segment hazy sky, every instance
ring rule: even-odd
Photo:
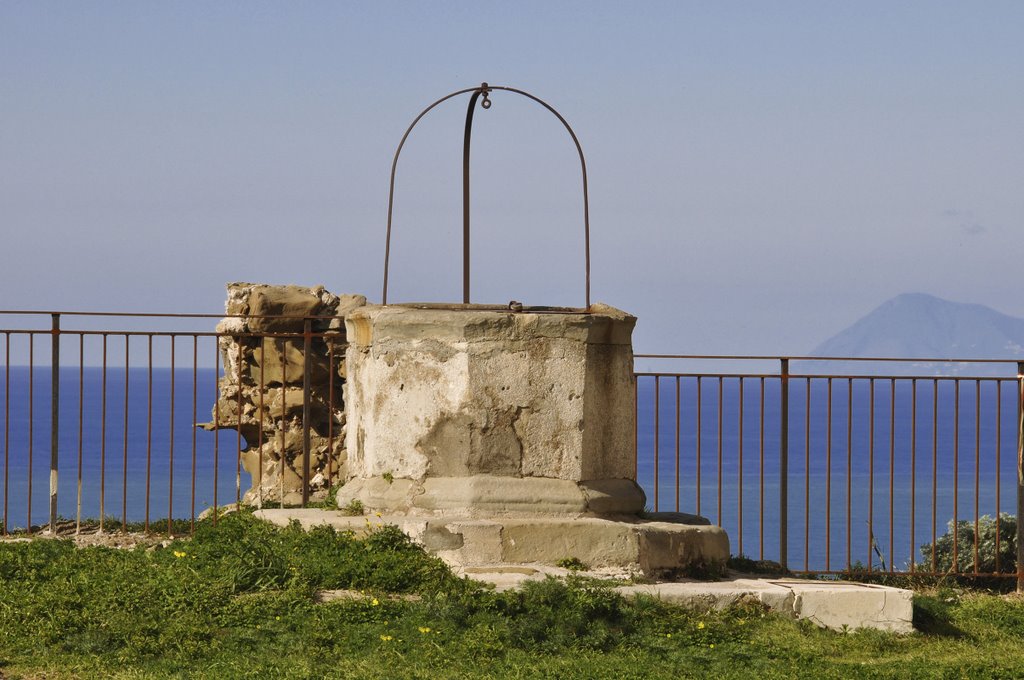
[[[19,2],[0,0],[0,308],[219,312],[227,280],[314,284],[379,300],[390,162],[404,129],[421,108],[442,95],[484,81],[528,90],[555,105],[573,125],[587,154],[591,196],[593,297],[638,314],[637,351],[697,353],[803,353],[896,293],[920,291],[1024,316],[1020,258],[1024,219],[1024,2],[723,2],[611,3]],[[491,110],[477,112],[473,151],[474,301],[579,305],[583,299],[581,190],[575,149],[557,121],[539,107],[511,94],[495,93]],[[429,115],[411,136],[398,172],[391,292],[393,301],[461,299],[461,145],[465,98]]]

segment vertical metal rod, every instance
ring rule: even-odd
[[[765,379],[762,375],[759,380],[759,499],[759,559],[764,560],[764,497],[765,493],[764,474],[764,458],[765,448],[764,444],[765,416]]]
[[[895,460],[895,416],[896,382],[895,378],[890,379],[890,421],[889,425],[890,445],[889,490],[889,572],[893,572],[894,552],[894,482]]]
[[[680,512],[680,466],[681,462],[680,451],[681,408],[680,389],[680,376],[675,376],[675,402],[676,406],[675,413],[675,511]]]
[[[979,560],[978,545],[980,541],[979,528],[979,505],[980,483],[980,399],[981,395],[980,380],[975,380],[975,423],[974,427],[975,431],[975,488],[974,509],[975,513],[974,528],[974,573],[979,574]],[[996,517],[996,532],[998,535],[998,514]]]
[[[5,424],[4,433],[4,482],[3,515],[2,532],[4,536],[8,536],[9,528],[8,499],[9,489],[9,461],[10,417],[10,333],[5,331],[5,360],[4,369],[5,381],[4,420]]]
[[[910,570],[913,574],[916,569],[916,560],[915,556],[916,544],[916,452],[917,426],[917,378],[912,380],[912,406],[911,429],[911,448],[910,521]]]
[[[51,534],[55,534],[57,529],[58,474],[59,446],[60,354],[60,314],[51,314],[52,327],[51,332],[51,429],[50,434],[49,529]]]
[[[470,304],[470,156],[472,125],[476,103],[480,95],[487,92],[485,83],[478,89],[472,92],[468,106],[465,123],[463,157],[463,303]]]
[[[197,442],[197,410],[198,376],[197,364],[198,360],[198,335],[193,335],[192,372],[192,421],[191,434],[191,470],[190,517],[190,532],[194,534],[196,517],[195,508],[196,486]]]
[[[240,340],[238,344],[239,357],[236,363],[237,376],[236,393],[236,481],[236,511],[241,509],[241,465],[242,443],[242,435],[241,431],[243,415],[242,394],[242,378],[243,372],[242,368],[243,350]]]
[[[846,569],[850,570],[852,566],[852,430],[853,378],[847,378],[847,403],[846,442],[847,459],[846,463]]]
[[[145,498],[144,531],[148,534],[150,523],[151,477],[152,439],[153,391],[153,334],[149,333],[147,337],[147,426],[146,449],[146,471]]]
[[[280,442],[280,456],[278,469],[279,491],[279,506],[283,508],[285,504],[284,477],[284,469],[287,462],[286,453],[286,445],[287,441],[286,432],[288,424],[287,421],[287,400],[288,378],[287,371],[281,371],[281,413]],[[280,349],[278,353],[281,366],[285,366],[285,341],[282,341]],[[295,462],[293,458],[292,463],[293,470]]]
[[[1017,486],[1016,490],[1017,500],[1016,546],[1017,588],[1018,593],[1024,592],[1024,519],[1024,466],[1024,362],[1017,362],[1017,432]]]
[[[32,533],[31,513],[32,509],[33,481],[34,427],[34,375],[35,371],[34,360],[34,333],[29,333],[29,407],[28,430],[28,477],[26,530],[28,534]]]
[[[105,513],[105,471],[107,423],[107,373],[108,351],[108,335],[103,332],[102,339],[101,413],[101,436],[100,459],[100,508],[99,529],[100,533],[104,533]]]
[[[176,406],[175,402],[176,392],[176,358],[175,353],[176,335],[170,334],[170,396],[169,419],[169,441],[168,482],[168,508],[167,531],[168,535],[172,535],[172,530],[174,483],[174,444],[175,412]]]
[[[264,424],[266,420],[265,409],[265,373],[263,367],[266,363],[264,354],[266,350],[265,338],[261,339],[260,350],[259,407],[258,416],[259,420],[258,435],[258,449],[259,453],[257,463],[258,470],[257,483],[258,494],[257,501],[257,507],[262,509],[263,503],[263,498],[264,482],[263,478],[264,472],[263,460],[264,456]]]
[[[638,470],[639,448],[638,444],[639,436],[638,398],[639,392],[639,378],[633,376],[633,412],[634,426],[633,430],[634,468],[633,480],[638,479]]]
[[[874,536],[873,531],[874,527],[873,523],[874,507],[873,497],[874,487],[874,460],[875,418],[875,378],[870,378],[869,383],[869,480],[868,525],[867,568],[868,572],[872,571],[873,556],[872,551]]]
[[[84,436],[83,438],[84,417],[84,334],[79,334],[79,384],[78,407],[78,445],[76,511],[76,534],[80,533],[81,526],[82,500],[83,456]]]
[[[329,369],[328,378],[328,436],[327,477],[328,490],[333,489],[333,468],[334,446],[334,434],[333,430],[335,406],[334,405],[334,374],[335,370],[334,357],[334,335],[324,336],[328,344],[328,364]],[[260,433],[262,447],[262,427]],[[261,416],[262,414],[262,402],[261,404]]]
[[[125,340],[124,371],[124,402],[123,425],[122,496],[122,531],[127,533],[127,471],[129,438],[128,434],[129,416],[129,388],[130,358],[130,334],[124,334]]]
[[[723,379],[720,375],[718,378],[718,407],[717,422],[718,434],[717,439],[718,459],[717,482],[717,524],[722,525],[722,493],[723,481],[722,479],[723,469]]]
[[[784,568],[788,568],[788,461],[789,427],[789,359],[782,357],[780,369],[780,448],[779,471],[779,496],[780,512],[779,516],[780,526],[779,562]]]
[[[659,511],[659,460],[660,438],[660,376],[656,375],[654,379],[654,412],[653,425],[654,433],[653,469],[654,477],[654,512]]]
[[[702,444],[702,379],[699,375],[697,381],[696,448],[696,514],[701,515],[702,483],[702,462],[701,460]]]
[[[303,474],[302,507],[307,507],[310,493],[310,453],[311,431],[311,375],[312,329],[311,320],[307,318],[304,322],[303,333],[303,362],[304,366],[303,383],[303,404],[302,417],[303,439]]]
[[[997,379],[995,383],[996,391],[996,425],[995,429],[996,439],[996,446],[995,503],[996,507],[995,514],[996,519],[995,560],[995,573],[1001,573],[1000,556],[1000,533],[999,529],[1001,513],[1001,457],[1002,439],[1001,435],[1002,425],[1002,381]]]
[[[933,573],[937,571],[937,454],[937,427],[938,405],[938,378],[932,380],[933,403],[932,416],[932,512],[931,569]]]
[[[811,403],[811,380],[809,377],[805,379],[805,433],[804,441],[805,447],[805,530],[804,553],[804,569],[806,572],[809,568],[810,505],[809,499],[810,481],[810,425]]]
[[[221,424],[220,411],[220,401],[218,385],[220,378],[220,349],[219,345],[220,335],[216,334],[214,338],[215,361],[214,380],[214,439],[213,462],[213,503],[212,522],[215,527],[218,520],[219,454],[219,433]],[[281,367],[286,366],[282,360]]]
[[[953,573],[959,573],[958,556],[959,528],[958,524],[959,508],[958,500],[959,496],[959,417],[960,395],[960,379],[954,379],[954,429],[953,448],[953,476],[954,480],[953,489],[954,500],[953,505],[953,554],[952,559]]]
[[[738,444],[737,448],[738,466],[738,549],[740,554],[743,554],[743,461],[744,409],[744,379],[741,375],[739,379],[739,393],[738,400],[739,404],[738,413]]]
[[[833,410],[833,377],[828,377],[827,382],[827,422],[826,459],[826,530],[826,570],[830,570],[831,548],[831,486],[832,456]]]

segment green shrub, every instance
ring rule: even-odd
[[[934,545],[936,571],[947,572],[971,573],[975,571],[975,545],[977,545],[977,572],[982,573],[1011,573],[1016,571],[1016,517],[1003,512],[997,519],[989,515],[978,518],[978,535],[976,539],[973,520],[950,521],[947,526],[947,532],[937,539]],[[920,567],[931,570],[933,545],[929,543],[922,546],[920,552],[924,560]],[[999,538],[998,555],[998,571],[996,563],[996,538],[997,534]],[[954,528],[956,536],[956,561],[954,570]]]

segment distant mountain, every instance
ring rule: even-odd
[[[1008,316],[983,305],[953,302],[922,293],[900,295],[887,301],[846,329],[817,346],[811,356],[852,357],[1000,359],[1011,361],[1024,360],[1024,319]],[[929,373],[950,373],[989,374],[998,367],[998,373],[1006,373],[1007,366],[960,365],[953,367],[918,363],[917,368],[927,368]]]

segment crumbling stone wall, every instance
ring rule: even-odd
[[[304,344],[302,335],[305,317],[327,317],[312,320],[310,414],[310,498],[323,498],[328,488],[345,480],[345,412],[341,389],[345,379],[346,330],[343,316],[367,302],[361,295],[336,295],[319,286],[313,288],[232,282],[227,287],[226,314],[245,316],[224,318],[217,326],[223,371],[218,378],[218,401],[207,429],[239,429],[244,439],[241,464],[254,480],[242,501],[255,506],[267,502],[299,503],[302,496],[303,466]]]

